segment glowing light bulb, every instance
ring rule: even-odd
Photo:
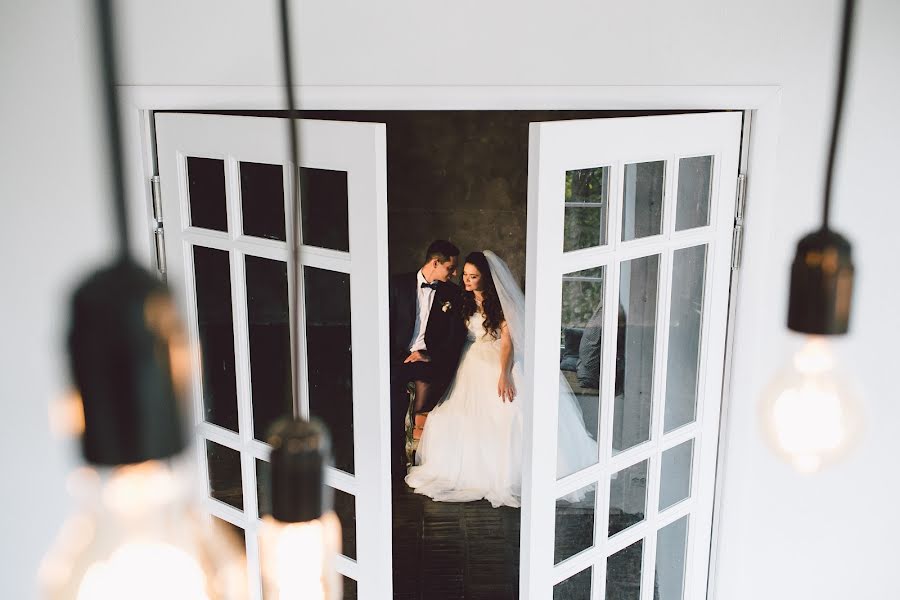
[[[124,544],[112,552],[108,559],[95,562],[87,569],[78,590],[77,600],[112,600],[126,597],[135,600],[155,600],[159,598],[182,598],[186,600],[209,600],[205,587],[205,576],[198,562],[184,550],[170,544],[150,541],[137,541]]]
[[[808,336],[800,350],[793,355],[789,366],[773,380],[764,394],[761,406],[763,427],[774,450],[801,472],[811,473],[840,458],[850,449],[858,437],[862,423],[860,403],[854,391],[839,372],[827,338],[820,336]]]
[[[270,516],[264,517],[261,532],[261,553],[265,598],[275,600],[333,600],[341,598],[341,581],[334,567],[334,560],[340,550],[341,529],[339,521],[333,512],[327,512],[317,519],[305,522],[291,523],[280,522]]]
[[[45,559],[40,574],[46,598],[57,600],[155,600],[161,598],[173,600],[245,600],[248,590],[242,552],[228,531],[207,528],[193,510],[183,475],[159,460],[101,470],[88,467],[80,467],[69,479],[69,489],[80,499],[81,510],[68,521],[50,554]]]

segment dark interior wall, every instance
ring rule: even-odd
[[[387,122],[390,265],[392,271],[414,270],[421,265],[423,252],[432,239],[443,238],[453,241],[464,254],[474,250],[491,249],[506,260],[514,273],[522,280],[525,269],[526,225],[527,153],[528,127],[519,114],[511,113],[457,112],[450,113],[399,113]]]

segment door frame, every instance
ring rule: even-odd
[[[752,181],[748,179],[744,206],[751,207],[744,217],[744,231],[758,231],[775,217],[777,180],[776,155],[780,125],[782,87],[775,85],[747,86],[324,86],[294,86],[299,107],[304,110],[606,110],[749,110],[753,124],[749,140],[749,152],[741,157],[741,166],[752,165]],[[128,188],[128,220],[135,259],[148,266],[155,263],[154,232],[150,178],[157,174],[152,113],[159,110],[284,110],[284,89],[279,86],[119,86],[125,148],[126,184]],[[724,511],[723,489],[729,454],[729,403],[735,351],[732,341],[740,304],[766,302],[764,266],[772,249],[764,241],[751,236],[743,244],[742,278],[732,280],[723,386],[707,599],[716,598],[718,564],[721,558],[721,547],[717,542]]]

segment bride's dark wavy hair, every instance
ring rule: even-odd
[[[484,326],[486,333],[496,338],[500,337],[500,327],[505,319],[497,293],[488,261],[482,252],[472,252],[466,256],[464,263],[473,265],[480,272],[483,291],[483,302],[482,306],[485,317]],[[463,290],[462,314],[466,321],[478,310],[473,292]]]

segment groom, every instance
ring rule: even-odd
[[[415,382],[415,413],[427,412],[439,401],[455,373],[465,336],[465,328],[458,314],[461,298],[460,288],[449,280],[457,273],[459,249],[447,240],[436,240],[430,244],[424,256],[425,262],[417,272],[396,275],[391,278],[389,289],[390,299],[390,336],[392,444],[399,455],[393,459],[395,474],[400,474],[400,465],[405,465],[404,443],[405,439],[404,420],[409,403],[407,388],[409,382]]]

